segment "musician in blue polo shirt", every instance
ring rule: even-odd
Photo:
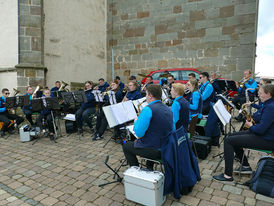
[[[197,115],[198,115],[198,119],[201,119],[202,117],[202,98],[200,92],[198,90],[198,81],[195,79],[190,79],[189,82],[187,82],[186,86],[190,92],[189,99],[189,105],[190,111],[189,120],[191,120],[191,118]]]
[[[210,103],[215,101],[214,98],[215,98],[214,93],[213,87],[209,81],[209,74],[206,72],[202,72],[200,75],[200,80],[201,84],[199,89],[202,96],[203,103],[202,110],[202,114],[208,114],[210,109]]]
[[[171,89],[171,95],[174,100],[172,105],[171,108],[173,115],[173,129],[176,130],[183,126],[187,132],[188,129],[189,121],[189,102],[183,98],[185,88],[183,84],[177,83],[173,83]]]
[[[225,172],[219,175],[213,176],[214,179],[218,181],[233,181],[232,172],[233,174],[233,168],[234,153],[236,154],[237,158],[242,159],[243,155],[243,148],[259,149],[266,150],[274,151],[274,96],[274,85],[266,84],[260,88],[258,93],[260,99],[263,104],[263,107],[259,117],[260,121],[255,125],[250,121],[246,121],[245,125],[249,130],[237,132],[233,133],[227,137],[224,141],[224,148],[225,168]],[[243,159],[243,165],[234,171],[236,173],[252,174],[252,170],[245,155]]]
[[[130,166],[138,166],[139,164],[136,155],[156,160],[161,158],[161,152],[160,150],[162,145],[163,139],[167,138],[169,133],[173,130],[173,124],[172,113],[170,109],[165,105],[161,102],[162,92],[160,85],[149,85],[146,90],[146,100],[148,104],[141,112],[138,118],[134,123],[134,130],[138,138],[134,142],[130,141],[123,145],[123,151],[126,158]],[[146,166],[151,170],[153,166],[153,163],[148,161]]]

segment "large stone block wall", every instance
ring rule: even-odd
[[[220,71],[224,77],[238,79],[242,76],[243,70],[248,69],[254,69],[257,13],[257,6],[258,2],[255,0],[147,0],[136,0],[132,1],[122,0],[107,0],[107,10],[108,14],[107,19],[107,57],[108,74],[111,74],[111,50],[113,47],[114,53],[114,65],[115,75],[119,75],[125,80],[130,75],[135,75],[139,73],[147,73],[153,70],[180,67],[191,67],[196,68],[202,71]]]

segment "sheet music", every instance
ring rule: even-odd
[[[126,102],[122,102],[122,104],[124,108],[124,110],[128,118],[128,121],[133,120],[138,117],[137,116],[137,115],[133,105],[132,101],[124,101]]]
[[[115,118],[117,123],[120,124],[122,124],[128,121],[128,117],[127,114],[126,114],[123,106],[122,103],[117,103],[119,104],[114,104],[110,106],[112,112],[114,117]]]
[[[138,139],[137,135],[136,137],[136,132],[135,134],[133,127],[134,129],[134,125],[130,125],[126,127],[130,133],[131,133]]]
[[[94,94],[96,102],[103,102],[103,99],[101,95],[101,91],[99,90],[93,90],[92,93]]]
[[[220,100],[218,100],[217,103],[215,103],[213,107],[217,115],[221,121],[224,126],[229,123],[230,119],[231,119],[231,115],[226,109],[222,101]]]
[[[62,119],[66,120],[75,121],[76,119],[75,118],[75,114],[68,114]]]
[[[108,91],[109,101],[111,105],[113,104],[117,104],[115,93],[114,91]]]

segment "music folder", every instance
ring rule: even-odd
[[[132,101],[126,101],[120,103],[107,106],[103,107],[103,110],[104,112],[110,128],[133,120],[137,118],[137,115],[133,105]]]
[[[227,111],[222,101],[222,100],[219,99],[213,106],[213,108],[217,115],[220,120],[224,126],[229,123],[231,118],[231,114]]]

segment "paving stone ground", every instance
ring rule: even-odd
[[[85,205],[109,205],[113,206],[126,205],[139,205],[126,199],[124,193],[124,186],[118,183],[109,185],[102,188],[97,185],[113,180],[112,172],[104,165],[104,161],[107,155],[111,156],[108,163],[116,168],[123,156],[121,145],[117,144],[112,141],[104,148],[102,147],[112,134],[109,130],[105,135],[105,139],[95,142],[91,141],[91,134],[85,132],[84,136],[80,139],[75,135],[66,136],[63,129],[63,137],[59,138],[56,143],[51,142],[48,138],[43,138],[33,145],[29,142],[24,143],[20,142],[19,135],[15,134],[6,139],[0,138],[0,205],[51,205],[55,206],[68,205],[74,205],[78,206]],[[223,149],[216,147],[212,147],[212,151],[206,160],[199,160],[199,164],[202,180],[196,184],[192,192],[186,196],[182,196],[180,200],[176,200],[172,196],[168,196],[164,205],[180,206],[183,205],[198,205],[202,206],[217,205],[251,205],[269,206],[274,204],[273,198],[269,198],[261,195],[257,195],[248,188],[238,184],[229,185],[220,183],[212,180],[213,171],[220,158],[212,158]],[[262,154],[258,152],[252,152],[250,159],[251,167],[255,168],[257,161]],[[216,173],[223,172],[224,162],[222,162]],[[242,182],[246,181],[251,176],[243,176],[240,180]],[[125,166],[120,169],[120,175],[129,167]],[[236,177],[237,181],[240,179]]]

